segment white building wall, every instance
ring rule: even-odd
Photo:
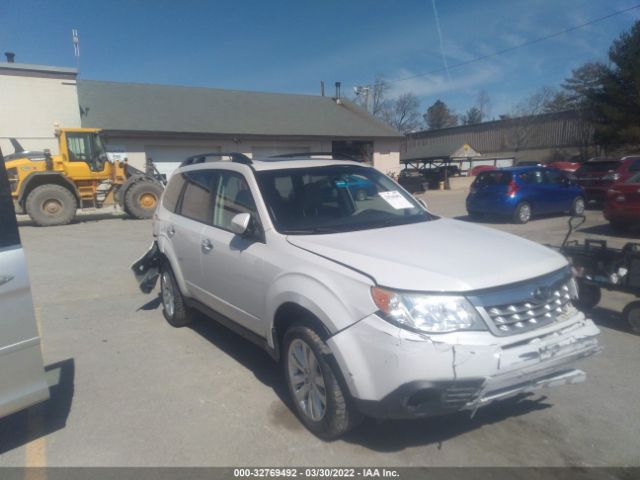
[[[400,139],[395,140],[376,140],[374,143],[373,166],[381,172],[386,174],[391,172],[395,174],[400,173],[400,155],[399,151],[400,147]]]
[[[53,155],[58,153],[58,145],[54,132],[56,124],[60,127],[80,127],[80,117],[77,93],[75,80],[59,78],[43,78],[6,74],[3,70],[0,74],[0,147],[6,155],[14,152],[8,138],[17,138],[26,150],[37,150],[50,149]]]

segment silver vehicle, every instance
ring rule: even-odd
[[[49,390],[45,377],[40,345],[40,339],[37,328],[24,252],[21,246],[11,194],[10,186],[7,176],[4,161],[0,152],[0,418],[49,398]]]
[[[159,276],[164,316],[172,326],[188,325],[197,309],[264,347],[282,366],[296,413],[309,430],[323,438],[335,438],[355,425],[363,415],[384,418],[415,418],[477,408],[494,401],[547,386],[581,382],[586,374],[574,367],[575,361],[598,352],[598,328],[571,304],[577,290],[566,260],[560,254],[528,240],[477,225],[436,217],[387,176],[356,162],[328,159],[300,158],[253,160],[234,153],[230,161],[204,156],[188,160],[172,176],[157,211],[153,227],[155,241],[150,251],[133,266],[144,291],[150,291]]]

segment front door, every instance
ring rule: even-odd
[[[13,204],[3,158],[0,154],[0,313],[0,380],[0,418],[48,398],[49,394],[48,386],[45,378],[39,336],[32,302],[30,286],[25,258],[20,242]]]
[[[204,228],[202,232],[202,264],[204,281],[207,286],[209,296],[208,303],[211,308],[262,336],[266,335],[266,324],[261,321],[267,287],[263,274],[264,268],[263,255],[266,255],[266,245],[255,238],[244,238],[231,232],[231,218],[240,213],[250,213],[255,221],[259,220],[252,194],[244,177],[240,173],[226,171],[220,173],[220,179],[214,201],[213,224]]]
[[[68,162],[65,166],[67,175],[76,180],[85,180],[106,178],[108,171],[108,161],[105,148],[99,136],[96,132],[84,132],[69,131],[64,132],[67,148]]]

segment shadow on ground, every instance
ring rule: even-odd
[[[587,313],[587,316],[593,320],[597,325],[622,332],[633,334],[629,325],[623,317],[621,312],[598,306],[594,308]]]
[[[56,383],[50,385],[50,399],[28,409],[13,414],[0,420],[0,454],[4,453],[27,444],[32,441],[64,428],[70,411],[74,392],[75,364],[73,358],[47,366],[45,369],[48,379],[54,379]]]
[[[609,236],[619,238],[629,238],[636,239],[640,238],[640,228],[630,228],[626,230],[617,230],[613,228],[608,224],[602,224],[578,229],[579,233],[596,235]]]
[[[125,221],[135,220],[122,212],[110,211],[100,212],[77,215],[72,221],[71,224],[80,224],[112,219],[119,219]],[[20,227],[31,226],[37,226],[27,215],[18,215],[18,224]]]

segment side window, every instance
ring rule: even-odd
[[[564,183],[564,177],[562,173],[558,171],[552,170],[546,170],[545,172],[546,178],[548,183],[553,184],[560,184]]]
[[[177,174],[172,176],[165,190],[162,202],[163,206],[168,210],[175,213],[179,198],[186,180],[184,174]]]
[[[520,178],[524,183],[533,185],[540,184],[544,183],[544,180],[542,172],[538,170],[533,170],[520,174]]]
[[[20,244],[20,240],[16,218],[11,195],[10,185],[7,176],[4,161],[0,155],[0,249],[6,248]]]
[[[183,174],[186,184],[180,207],[180,215],[202,223],[211,224],[213,206],[212,197],[212,192],[215,192],[219,176],[216,172],[205,170],[196,170]]]
[[[640,157],[639,159],[635,159],[631,164],[629,168],[629,171],[632,172],[636,172],[640,171]]]
[[[234,216],[240,213],[256,213],[256,208],[254,200],[248,185],[244,177],[239,174],[226,172],[220,174],[220,180],[215,202],[215,208],[213,214],[213,225],[226,230],[230,230],[231,221]]]

